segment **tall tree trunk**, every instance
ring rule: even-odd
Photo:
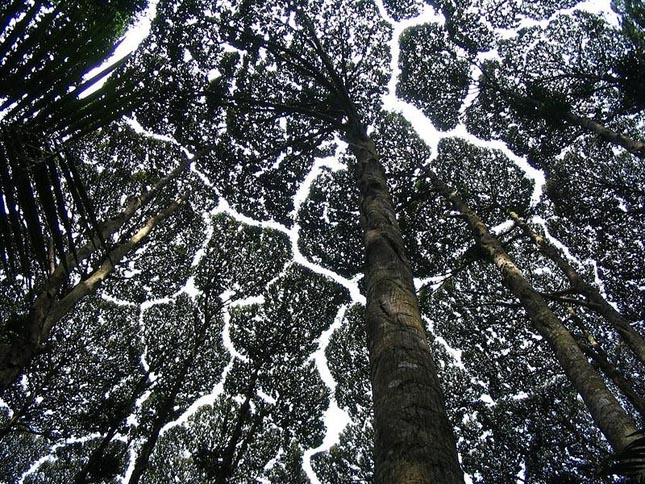
[[[246,422],[251,416],[251,402],[252,398],[256,392],[256,385],[260,367],[256,367],[247,386],[245,393],[245,399],[238,411],[235,426],[225,448],[222,451],[220,456],[221,462],[218,462],[217,470],[213,475],[209,476],[213,481],[214,484],[225,484],[230,481],[236,466],[243,454],[236,455],[236,451],[240,442],[247,442],[243,437],[243,427]]]
[[[570,305],[568,308],[570,318],[582,333],[584,336],[584,340],[578,338],[578,343],[583,352],[590,358],[592,363],[595,368],[599,368],[614,384],[644,419],[645,417],[645,400],[637,393],[632,384],[619,370],[612,362],[599,341],[593,336],[584,322]]]
[[[553,261],[566,276],[574,290],[586,298],[590,304],[590,308],[609,322],[641,363],[645,366],[645,339],[634,329],[626,318],[610,305],[597,289],[586,281],[564,258],[559,251],[542,236],[537,233],[514,212],[509,212],[514,221],[534,243],[540,252]]]
[[[134,408],[137,400],[149,385],[149,373],[145,373],[138,381],[132,391],[128,400],[119,407],[110,421],[110,425],[100,444],[93,450],[84,466],[77,472],[74,478],[74,484],[84,484],[90,481],[90,473],[94,470],[96,470],[105,457],[105,453],[109,445],[117,434],[119,429],[123,424]]]
[[[138,484],[141,478],[148,468],[150,458],[158,440],[161,430],[169,419],[176,394],[175,392],[169,399],[165,401],[163,406],[155,418],[150,435],[141,448],[135,462],[134,469],[127,484]]]
[[[356,159],[356,180],[360,194],[359,208],[366,256],[365,278],[366,284],[366,322],[374,411],[375,449],[375,483],[380,484],[463,483],[463,474],[459,465],[454,436],[446,412],[436,369],[421,317],[409,263],[377,150],[367,133],[342,75],[318,37],[314,24],[303,9],[295,9],[297,19],[308,33],[308,40],[320,62],[321,68],[289,47],[284,47],[273,40],[251,34],[253,41],[289,64],[295,71],[317,83],[329,95],[319,109],[303,104],[270,104],[274,110],[311,116],[343,133]],[[229,39],[232,45],[245,45],[237,39]],[[244,32],[244,42],[249,40],[248,32]],[[263,99],[255,104],[267,106]]]
[[[590,357],[596,366],[611,380],[640,415],[642,419],[645,419],[645,401],[635,390],[633,386],[619,370],[608,359],[606,353],[601,350],[581,344],[581,348],[586,355]]]
[[[182,366],[175,378],[169,392],[164,398],[159,408],[157,409],[150,434],[140,450],[135,463],[133,471],[127,484],[138,484],[141,478],[148,468],[150,458],[159,438],[162,429],[175,415],[174,407],[177,396],[183,385],[187,374],[194,361],[195,353],[191,353],[191,355],[184,361]]]
[[[463,483],[463,477],[458,460],[452,428],[445,411],[444,400],[418,305],[410,267],[381,164],[374,143],[357,122],[346,138],[357,160],[356,173],[360,194],[360,210],[366,253],[366,316],[374,410],[375,442],[375,482],[380,484],[439,483]]]
[[[135,462],[135,465],[128,484],[138,484],[141,478],[148,468],[150,459],[159,438],[162,428],[170,419],[176,417],[176,412],[174,409],[176,399],[185,382],[188,373],[193,366],[200,350],[205,343],[207,332],[213,321],[210,317],[211,313],[206,305],[204,312],[204,319],[202,324],[198,327],[193,335],[193,344],[190,352],[185,358],[178,372],[175,376],[167,395],[163,395],[163,400],[154,420],[151,432],[147,440],[143,445]],[[217,305],[215,311],[220,311],[224,306],[223,302]]]
[[[519,299],[534,327],[550,346],[566,375],[585,403],[595,423],[605,436],[614,450],[619,452],[636,438],[629,435],[636,431],[635,422],[625,411],[600,376],[590,364],[571,334],[548,306],[543,298],[531,285],[506,252],[500,242],[492,236],[484,223],[459,196],[456,191],[452,190],[432,172],[428,173],[434,188],[452,204],[454,209],[461,213],[473,234],[475,241],[493,264],[499,269],[504,283],[513,294]]]
[[[102,439],[98,447],[93,451],[85,464],[76,474],[74,478],[74,484],[84,484],[92,482],[90,475],[91,472],[98,467],[103,459],[108,446],[117,433],[118,427],[122,422],[117,422],[107,432]]]

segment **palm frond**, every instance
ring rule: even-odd
[[[629,435],[630,437],[637,436],[624,450],[614,455],[611,459],[599,472],[600,475],[617,475],[631,479],[631,482],[645,482],[645,435],[642,429]]]

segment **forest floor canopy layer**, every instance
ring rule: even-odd
[[[8,0],[0,9],[0,482],[292,483],[617,482],[645,473],[645,378],[645,129],[645,8],[639,0],[513,2],[506,0],[156,0]],[[123,57],[124,35],[150,21],[144,40]]]

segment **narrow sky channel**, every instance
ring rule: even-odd
[[[458,136],[477,146],[501,151],[522,170],[525,176],[534,183],[534,191],[531,199],[533,206],[540,201],[545,180],[543,173],[531,167],[524,158],[516,156],[503,142],[482,140],[468,133],[463,123],[449,131],[439,131],[416,107],[399,99],[395,93],[399,75],[399,37],[406,28],[426,23],[443,24],[444,18],[427,5],[418,17],[396,22],[389,16],[381,0],[376,1],[380,14],[394,29],[390,47],[392,55],[391,76],[383,103],[385,109],[399,112],[410,122],[424,142],[431,148],[434,158],[440,140],[447,137]],[[349,291],[352,303],[364,304],[365,300],[358,287],[359,276],[350,279],[343,277],[329,269],[307,259],[301,252],[298,245],[300,229],[297,218],[298,210],[309,195],[310,188],[324,169],[335,171],[347,169],[339,160],[344,147],[341,141],[337,139],[338,151],[336,156],[316,159],[310,171],[301,184],[293,200],[292,226],[288,228],[272,220],[255,220],[239,213],[218,193],[220,203],[213,213],[203,214],[207,222],[214,213],[224,213],[243,224],[277,230],[289,237],[293,263],[299,264],[338,283]],[[315,484],[320,483],[311,466],[311,458],[315,453],[327,450],[337,442],[342,431],[350,421],[347,412],[339,408],[333,396],[325,415],[326,434],[322,444],[314,449],[306,449],[304,457],[304,469],[311,482]],[[176,420],[165,425],[164,431],[178,425],[186,425],[191,415],[204,405],[211,405],[223,391],[223,384],[235,359],[244,359],[244,355],[235,348],[228,335],[229,313],[227,307],[224,322],[224,344],[231,357],[220,381],[216,383],[210,392],[201,396]],[[152,20],[156,14],[158,0],[152,0],[145,12],[138,17],[114,55],[95,70],[87,74],[86,78],[91,77],[95,72],[116,62],[135,49],[149,34]],[[309,357],[315,362],[322,379],[333,395],[336,384],[330,371],[325,354],[331,335],[345,323],[345,316],[348,306],[341,306],[330,328],[324,332],[318,340],[317,349]],[[609,0],[586,0],[571,9],[554,14],[570,14],[575,10],[603,12],[611,23],[618,24],[617,16],[611,11]],[[58,447],[80,441],[99,437],[97,434],[67,440],[53,447],[51,453],[38,459],[20,479],[21,483],[47,461],[54,459],[54,451]],[[198,293],[192,278],[179,293],[169,298],[151,300],[142,304],[140,310],[140,324],[145,324],[143,314],[151,306],[168,302],[183,292],[194,297]],[[262,299],[257,294],[231,301],[229,308],[261,303]],[[133,118],[128,123],[140,133],[178,145],[175,140],[145,131]],[[438,337],[437,341],[443,343],[457,365],[461,365],[461,353],[448,345],[444,338]],[[203,256],[213,231],[210,225],[193,265]],[[137,447],[131,449],[128,471],[122,478],[122,482],[127,482],[137,456]],[[516,35],[516,30],[498,30],[498,35],[505,37]],[[200,170],[198,161],[192,169],[208,183],[208,179]],[[471,71],[471,85],[476,85],[478,72],[474,67]],[[568,257],[572,258],[566,247],[551,237],[552,242],[559,246]],[[102,83],[98,83],[82,93],[83,97],[98,89]],[[490,396],[483,394],[481,399],[494,405]],[[474,93],[465,100],[466,104],[472,102],[475,90],[470,90]],[[521,22],[522,27],[527,26],[532,20],[526,19]],[[593,261],[574,261],[579,264],[593,264]],[[496,55],[495,51],[481,54],[490,57]],[[546,227],[545,220],[534,220]],[[430,281],[417,281],[418,286]],[[141,360],[145,365],[145,350]],[[437,276],[438,283],[445,276]],[[226,293],[221,296],[226,299],[230,294]]]

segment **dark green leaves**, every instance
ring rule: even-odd
[[[458,54],[454,47],[448,43],[448,35],[443,29],[431,24],[428,24],[408,29],[400,38],[401,52],[400,62],[401,74],[396,93],[404,100],[410,102],[422,110],[439,130],[447,130],[454,128],[458,121],[459,109],[467,93],[468,83],[469,61]]]

